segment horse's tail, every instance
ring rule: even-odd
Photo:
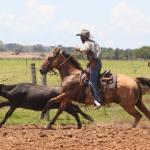
[[[150,79],[148,78],[141,77],[137,77],[136,80],[143,86],[147,88],[150,88]]]
[[[136,80],[138,81],[137,85],[138,84],[140,88],[140,96],[138,101],[136,105],[141,112],[143,112],[146,117],[150,120],[150,112],[146,107],[142,101],[142,89],[141,85],[145,87],[146,87],[150,88],[150,79],[141,77],[137,77]]]

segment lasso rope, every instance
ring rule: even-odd
[[[66,61],[64,61],[58,66],[59,68],[68,61],[71,57],[75,55],[76,49],[75,49],[70,56],[66,59],[64,60]]]

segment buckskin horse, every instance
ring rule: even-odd
[[[15,110],[17,108],[21,108],[33,110],[37,111],[41,111],[50,99],[59,95],[60,93],[60,89],[55,87],[55,88],[37,85],[36,85],[29,83],[19,83],[21,84],[9,85],[0,84],[0,96],[4,97],[5,98],[9,100],[7,101],[0,102],[0,108],[7,106],[11,106],[10,107],[4,118],[0,123],[0,128],[12,114]],[[77,122],[78,128],[81,128],[82,125],[80,119],[78,115],[78,113],[80,114],[85,118],[90,121],[93,121],[93,118],[92,118],[81,110],[78,106],[79,105],[72,104],[65,108],[65,111],[71,115],[75,118]],[[54,101],[50,107],[52,109],[58,109],[60,105],[60,102]]]
[[[93,103],[93,98],[90,89],[88,88],[85,89],[85,86],[82,85],[79,80],[81,72],[82,72],[82,68],[78,62],[72,55],[68,54],[63,50],[59,48],[55,48],[52,53],[50,53],[43,63],[40,70],[41,74],[45,74],[55,68],[59,71],[62,80],[61,89],[61,93],[60,95],[55,97],[48,101],[47,105],[44,108],[42,112],[41,117],[43,117],[43,116],[50,107],[53,101],[57,101],[61,102],[60,108],[54,117],[48,125],[47,128],[50,128],[52,124],[56,121],[57,117],[61,114],[67,104],[68,105],[72,102],[70,101],[75,101],[80,102],[82,98],[82,103],[84,103],[87,105],[92,105]],[[113,102],[121,105],[125,111],[129,114],[134,117],[134,121],[132,125],[132,127],[136,127],[142,116],[140,112],[135,108],[135,106],[142,112],[144,113],[146,117],[150,120],[150,113],[149,111],[143,103],[142,100],[142,88],[146,87],[150,89],[150,79],[141,77],[134,78],[128,77],[130,76],[118,74],[117,76],[116,83],[116,88],[111,89],[109,88],[104,88],[103,94],[104,94],[105,103],[111,103]],[[83,96],[82,96],[84,92],[86,93],[86,98],[85,96],[83,101]]]

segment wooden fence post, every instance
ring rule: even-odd
[[[33,84],[37,84],[36,76],[36,72],[35,63],[32,63],[31,65],[31,69],[32,81]]]
[[[46,86],[47,86],[47,80],[46,75],[42,75],[41,78],[41,85]],[[49,109],[46,114],[46,117],[49,122],[50,120]]]

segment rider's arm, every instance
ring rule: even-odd
[[[82,53],[87,53],[87,51],[80,50],[82,49],[80,48],[76,48],[76,51]]]
[[[101,57],[101,53],[102,53],[101,49],[98,43],[97,42],[95,46],[97,47],[95,47],[97,52],[97,58],[100,58]]]
[[[86,53],[90,50],[90,46],[87,42],[85,43],[79,48],[76,50],[82,53]]]
[[[81,48],[76,48],[75,50],[79,52],[81,52],[80,49]]]

